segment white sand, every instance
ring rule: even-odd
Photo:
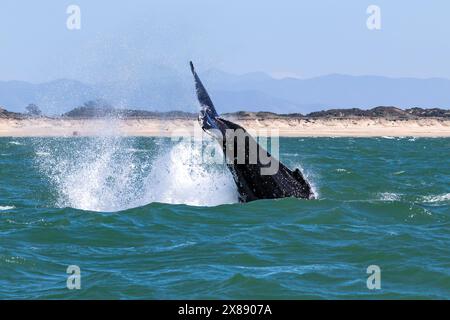
[[[364,119],[297,119],[276,118],[272,119],[231,119],[254,134],[259,135],[276,134],[277,129],[280,136],[300,137],[311,136],[350,136],[359,137],[384,136],[450,137],[450,119],[428,118],[412,120]],[[197,120],[176,119],[172,120],[148,119],[133,119],[109,121],[105,120],[79,119],[53,119],[43,118],[41,119],[26,119],[22,120],[6,119],[0,119],[0,136],[25,137],[54,136],[72,136],[77,135],[81,136],[104,135],[147,136],[193,135],[194,131],[200,129]]]

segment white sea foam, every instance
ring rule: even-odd
[[[15,206],[0,206],[0,211],[3,211],[15,209]]]
[[[380,200],[385,201],[397,201],[401,199],[401,195],[395,193],[385,192],[386,193],[381,193],[379,194]]]
[[[448,194],[434,195],[424,196],[422,199],[423,202],[429,203],[433,203],[450,201],[450,193],[446,193]]]
[[[15,141],[10,141],[9,144],[16,145],[24,145],[22,143]]]

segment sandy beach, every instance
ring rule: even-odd
[[[436,118],[430,118],[399,120],[392,120],[381,118],[344,119],[309,119],[301,118],[239,119],[235,118],[231,120],[241,125],[255,135],[267,135],[279,133],[280,136],[292,137],[325,136],[346,136],[361,137],[384,136],[450,137],[450,119]],[[193,135],[199,128],[198,122],[193,119],[133,119],[115,120],[93,119],[80,119],[30,118],[28,119],[0,119],[0,136],[23,137],[44,137],[89,136],[108,135],[131,136],[180,136]]]

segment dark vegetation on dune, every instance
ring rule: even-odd
[[[0,119],[19,119],[24,117],[25,115],[21,113],[12,112],[8,111],[2,107],[0,105]]]
[[[379,118],[413,119],[427,117],[450,118],[450,110],[435,108],[425,109],[416,107],[402,110],[401,108],[380,106],[366,110],[362,110],[357,108],[347,109],[332,109],[324,111],[313,112],[308,114],[307,117],[318,118],[356,118],[360,117]]]
[[[316,118],[335,119],[380,118],[404,120],[410,119],[431,118],[450,118],[450,110],[437,108],[421,108],[417,107],[406,109],[402,109],[395,107],[381,106],[366,110],[357,108],[341,109],[332,109],[308,113],[306,115],[299,113],[279,114],[271,112],[253,112],[241,111],[230,113],[224,113],[223,116],[241,119],[249,119],[298,118]],[[173,111],[163,112],[123,108],[116,108],[101,100],[87,102],[82,106],[77,107],[66,113],[54,118],[82,119],[99,118],[106,118],[110,117],[128,119],[136,118],[165,119],[183,118],[186,119],[197,119],[198,113],[179,111]],[[11,112],[0,106],[0,118],[15,119],[34,118],[43,116],[38,106],[31,104],[26,108],[27,113],[21,113]]]
[[[130,118],[192,118],[196,117],[196,114],[181,111],[177,111],[161,112],[141,110],[123,109],[117,109],[111,108],[107,109],[91,107],[78,107],[62,115],[63,118],[100,118],[107,117]]]

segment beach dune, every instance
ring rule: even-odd
[[[255,135],[277,134],[287,137],[320,137],[335,136],[350,137],[399,136],[436,137],[450,137],[450,119],[438,118],[405,119],[367,118],[352,119],[332,118],[295,118],[282,117],[278,118],[229,118],[247,129]],[[186,118],[164,119],[138,118],[134,119],[130,118],[121,120],[49,118],[41,118],[5,119],[0,119],[0,136],[23,137],[49,137],[113,135],[126,136],[156,136],[193,135],[195,131],[199,129],[199,125],[195,119]]]

